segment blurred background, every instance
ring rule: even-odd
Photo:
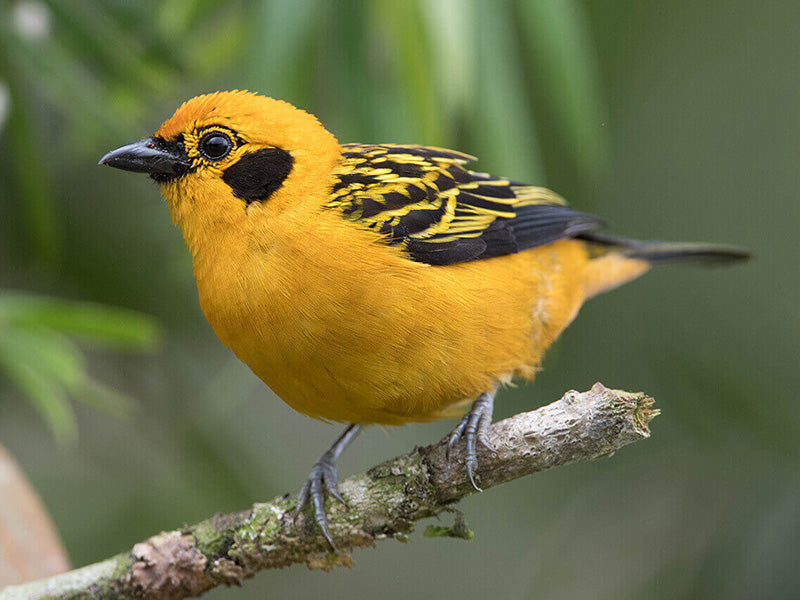
[[[552,187],[579,209],[602,215],[617,233],[651,239],[715,241],[749,246],[757,257],[747,265],[725,270],[666,268],[589,303],[549,354],[536,384],[502,391],[495,416],[500,418],[550,402],[570,388],[587,389],[595,382],[654,395],[663,414],[652,423],[653,437],[601,461],[558,469],[488,491],[460,504],[477,537],[471,542],[412,536],[410,546],[389,541],[355,555],[356,567],[325,574],[300,567],[262,574],[239,589],[216,590],[212,598],[305,597],[614,598],[800,598],[797,549],[800,545],[800,412],[796,398],[800,292],[796,244],[799,209],[800,73],[796,64],[800,6],[797,2],[579,0],[190,1],[4,0],[0,25],[0,442],[25,472],[48,509],[74,566],[98,561],[158,532],[298,489],[312,463],[340,430],[292,412],[217,341],[198,308],[190,261],[156,186],[148,178],[96,166],[105,151],[151,134],[185,98],[217,89],[246,88],[289,101],[318,115],[341,141],[420,143],[455,148],[481,157],[477,169]],[[445,435],[453,422],[366,431],[339,463],[343,476]]]

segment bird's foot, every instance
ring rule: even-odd
[[[328,542],[335,551],[335,545],[329,531],[327,517],[324,507],[325,494],[339,501],[346,507],[348,506],[338,489],[338,473],[336,461],[344,449],[359,431],[360,425],[352,424],[345,431],[321,457],[314,465],[308,478],[298,494],[297,506],[293,514],[295,520],[310,500],[313,507],[314,519]]]
[[[292,517],[296,519],[299,514],[303,510],[310,500],[313,507],[315,521],[320,528],[327,541],[335,548],[333,541],[329,532],[327,516],[324,509],[325,493],[336,499],[346,506],[348,506],[338,490],[338,472],[335,461],[328,450],[314,465],[308,478],[301,489],[298,497],[297,506]]]
[[[466,459],[465,464],[469,479],[473,487],[478,491],[483,491],[475,482],[475,472],[478,463],[477,459],[476,442],[480,442],[485,447],[490,450],[494,449],[488,439],[488,433],[492,420],[494,398],[495,392],[485,392],[474,402],[470,410],[462,419],[448,438],[446,454],[449,460],[452,448],[460,439],[464,439],[466,443]]]

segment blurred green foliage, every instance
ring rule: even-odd
[[[129,411],[133,402],[124,395],[104,385],[89,375],[85,358],[71,338],[76,337],[82,341],[107,348],[130,350],[152,350],[157,340],[157,327],[151,318],[132,311],[33,295],[4,292],[0,294],[0,373],[4,373],[33,403],[61,441],[76,441],[78,423],[66,397],[73,396],[112,414],[126,415]]]
[[[800,541],[800,419],[794,399],[800,287],[793,246],[800,214],[796,173],[800,86],[795,63],[800,7],[795,3],[754,4],[741,0],[681,1],[399,0],[164,0],[4,0],[0,12],[0,287],[22,291],[0,294],[0,435],[28,472],[51,511],[76,565],[99,559],[156,532],[295,489],[336,429],[292,413],[220,345],[199,312],[188,258],[153,185],[145,178],[96,167],[96,160],[112,147],[149,135],[184,98],[216,89],[246,88],[282,98],[313,112],[344,142],[405,142],[451,147],[479,156],[478,169],[551,186],[578,207],[605,216],[618,233],[657,239],[702,239],[751,246],[758,258],[746,267],[722,271],[663,269],[616,293],[593,300],[550,353],[535,386],[501,393],[500,417],[558,397],[569,387],[586,389],[595,381],[654,395],[663,414],[654,424],[654,439],[597,463],[556,470],[474,498],[461,506],[477,536],[471,543],[414,537],[412,546],[387,543],[376,552],[358,554],[356,569],[323,575],[294,570],[269,574],[218,597],[266,595],[421,597],[639,598],[798,597],[795,549]],[[344,457],[342,475],[444,434],[451,422],[382,432],[372,427]],[[79,424],[79,444],[58,448],[25,397],[29,397],[64,438]],[[132,397],[139,409],[125,421],[64,397],[99,397],[101,405],[119,413]],[[155,333],[150,313],[163,327],[163,345],[157,354],[121,353],[117,350],[151,348]]]

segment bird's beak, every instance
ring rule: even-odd
[[[175,141],[169,142],[157,137],[151,137],[118,148],[106,154],[98,163],[129,171],[149,173],[156,181],[164,181],[178,177],[184,174],[189,170],[191,163],[181,143]]]

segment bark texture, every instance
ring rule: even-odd
[[[108,560],[60,575],[0,591],[0,600],[53,598],[62,599],[115,598],[177,599],[201,595],[215,586],[238,584],[261,570],[304,563],[309,567],[329,570],[336,566],[354,564],[349,551],[388,537],[403,539],[412,531],[415,522],[451,509],[453,504],[475,492],[467,479],[463,458],[463,445],[459,444],[447,460],[444,441],[399,456],[341,482],[340,489],[349,506],[349,510],[334,501],[327,504],[330,530],[339,551],[332,553],[309,514],[300,515],[295,524],[289,516],[297,500],[290,496],[280,497],[238,513],[220,514],[181,530],[163,532]],[[488,438],[492,448],[479,447],[479,483],[483,490],[541,470],[610,455],[629,443],[649,437],[648,423],[658,412],[652,408],[653,400],[645,395],[609,389],[598,383],[586,392],[568,391],[560,400],[532,412],[522,413],[493,425]],[[470,538],[471,533],[458,512],[453,527],[428,527],[426,535]]]

